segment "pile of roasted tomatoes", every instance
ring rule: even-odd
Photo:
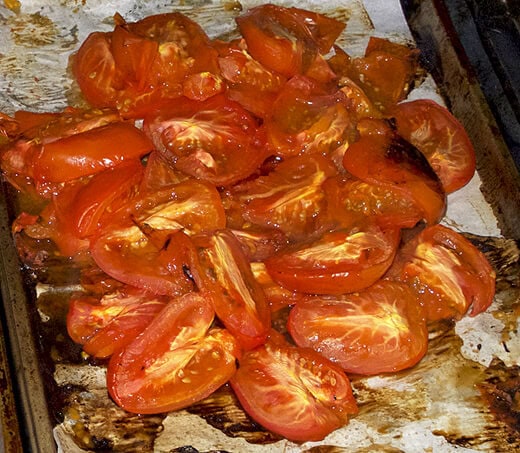
[[[125,410],[138,413],[161,413],[189,406],[229,382],[244,409],[262,426],[293,441],[318,440],[345,424],[357,408],[348,376],[395,372],[417,364],[428,348],[428,322],[482,312],[493,302],[495,274],[483,254],[459,233],[439,224],[446,210],[446,195],[465,185],[475,172],[475,153],[463,128],[445,108],[429,100],[405,101],[420,73],[417,50],[379,38],[370,38],[364,56],[352,57],[334,44],[346,25],[330,17],[296,8],[263,5],[242,13],[236,20],[240,36],[228,42],[210,39],[200,26],[181,13],[155,15],[131,24],[116,14],[114,31],[91,33],[71,59],[72,72],[88,106],[43,113],[21,111],[0,117],[1,165],[4,177],[33,202],[16,219],[12,228],[23,261],[31,267],[60,255],[81,264],[84,291],[71,299],[67,322],[69,334],[90,356],[107,360],[107,388],[112,399]],[[290,313],[280,329],[281,312]]]

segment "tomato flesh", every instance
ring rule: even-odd
[[[170,302],[139,336],[117,354],[113,355],[109,363],[107,373],[107,385],[110,395],[118,405],[129,412],[140,413],[160,413],[184,408],[206,397],[230,379],[236,369],[235,363],[238,351],[235,339],[227,331],[220,329],[210,329],[214,315],[212,305],[202,293],[190,293]]]
[[[357,413],[357,407],[348,378],[341,369],[310,349],[298,348],[272,341],[254,350],[245,353],[239,362],[239,367],[235,375],[231,378],[230,382],[241,404],[252,418],[268,429],[293,441],[314,441],[321,440],[329,433],[347,423],[349,416]]]
[[[292,337],[299,346],[312,348],[339,365],[349,373],[368,375],[398,371],[415,365],[427,352],[428,334],[423,307],[407,285],[383,280],[360,292],[336,298],[312,297],[297,303],[290,313],[288,328]]]
[[[486,310],[492,303],[495,291],[495,273],[484,255],[470,242],[460,234],[449,228],[441,225],[435,225],[425,229],[403,247],[390,271],[390,275],[395,276],[400,280],[406,282],[416,291],[417,295],[425,305],[428,319],[432,320],[460,318],[471,308],[470,314],[473,316]]]

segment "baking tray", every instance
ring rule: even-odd
[[[479,173],[469,185],[450,199],[446,223],[463,232],[486,253],[497,271],[497,297],[489,312],[457,323],[445,322],[432,326],[429,353],[416,368],[394,375],[352,380],[361,414],[320,443],[293,444],[267,433],[246,417],[226,388],[192,408],[169,415],[148,416],[128,415],[113,405],[106,395],[103,364],[89,362],[67,338],[64,326],[64,312],[75,270],[59,261],[43,269],[22,269],[8,228],[18,209],[15,193],[4,183],[0,195],[0,272],[7,359],[10,363],[15,419],[20,438],[10,451],[45,452],[119,451],[190,452],[336,452],[395,451],[418,452],[484,451],[503,452],[520,450],[520,423],[516,396],[520,388],[518,373],[520,346],[517,334],[520,293],[518,245],[520,220],[519,177],[504,139],[446,15],[442,2],[426,0],[407,5],[408,20],[419,45],[429,43],[425,51],[436,86],[429,79],[415,94],[442,98],[465,126],[476,147]],[[62,1],[58,6],[40,2],[22,2],[20,13],[0,7],[0,19],[17,41],[18,47],[27,53],[8,61],[4,53],[0,58],[0,111],[18,108],[53,110],[75,96],[67,74],[63,70],[52,80],[40,66],[64,67],[63,55],[77,47],[89,30],[111,27],[102,9],[118,10],[129,20],[170,9],[182,10],[198,20],[213,22],[213,33],[224,36],[233,33],[232,19],[241,9],[237,1],[124,2],[91,2]],[[398,40],[411,39],[398,1],[296,2],[275,2],[320,10],[348,21],[348,37],[340,43],[352,53],[361,53],[370,33]],[[61,39],[62,53],[49,56],[49,43]]]

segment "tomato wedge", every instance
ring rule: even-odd
[[[446,192],[451,193],[466,185],[474,175],[476,167],[476,160],[474,148],[465,130],[458,120],[445,108],[433,101],[424,99],[400,103],[390,110],[389,114],[395,119],[398,133],[415,146],[424,154],[439,177]]]
[[[343,157],[343,165],[348,172],[360,179],[369,183],[398,185],[400,189],[405,191],[412,197],[423,212],[423,218],[430,224],[438,223],[445,213],[446,207],[446,195],[441,182],[424,156],[420,151],[401,137],[383,120],[370,120],[361,120],[358,126],[361,132],[361,138],[350,145]]]
[[[34,163],[33,176],[36,181],[40,183],[49,182],[58,183],[70,181],[80,177],[92,175],[108,168],[112,168],[125,161],[133,159],[139,159],[151,151],[154,146],[143,132],[129,123],[116,122],[63,138],[43,145]]]
[[[316,218],[324,208],[324,195],[321,187],[325,180],[336,173],[336,169],[330,160],[320,155],[300,156],[289,158],[276,166],[274,170],[268,174],[235,186],[232,190],[243,211],[243,218],[247,221],[260,226],[279,229],[291,239],[306,237],[315,230]]]
[[[326,232],[319,237],[307,243],[300,243],[286,248],[265,260],[266,268],[273,280],[288,289],[313,294],[340,294],[358,291],[373,284],[385,273],[392,263],[397,250],[400,236],[399,230],[395,229],[383,230],[375,225],[368,224],[362,227]]]
[[[297,303],[290,313],[288,324],[288,328],[294,341],[302,347],[310,347],[339,365],[349,373],[368,375],[389,372],[395,372],[415,365],[426,353],[428,341],[428,333],[424,310],[411,289],[405,284],[383,280],[360,292],[335,298],[311,297]]]
[[[70,302],[67,317],[67,330],[73,341],[83,345],[83,350],[94,357],[101,358],[106,358],[125,346],[147,327],[150,322],[166,304],[166,299],[160,299],[150,294],[135,288],[124,288],[115,292],[107,294],[100,299],[90,296],[73,297]]]
[[[330,178],[324,182],[323,187],[327,204],[325,221],[337,227],[348,228],[361,222],[370,220],[376,223],[382,228],[410,228],[415,226],[423,217],[422,211],[408,191],[395,184],[381,184],[368,182],[349,177],[338,176]]]
[[[118,353],[112,356],[107,369],[107,386],[110,395],[118,405],[129,412],[145,414],[160,413],[184,408],[208,396],[219,387],[229,380],[236,370],[235,362],[239,353],[234,337],[225,330],[216,328],[210,329],[214,315],[213,308],[206,295],[199,293],[190,293],[170,302],[139,336]]]
[[[199,239],[201,268],[204,273],[201,286],[211,294],[217,316],[228,330],[236,337],[240,345],[245,349],[251,349],[265,342],[271,326],[270,310],[261,286],[257,283],[252,272],[247,258],[238,240],[230,230],[219,230],[209,237]]]
[[[230,381],[233,389],[243,407],[252,418],[266,428],[295,442],[321,440],[331,432],[347,423],[349,416],[357,413],[357,408],[349,380],[343,371],[327,359],[312,350],[293,347],[276,341],[271,341],[256,349],[248,352],[239,360],[239,368]]]
[[[302,76],[295,76],[288,81],[281,92],[274,101],[270,115],[265,118],[265,125],[268,141],[277,154],[283,157],[294,156],[303,153],[317,153],[325,155],[329,155],[339,147],[353,140],[355,135],[355,120],[348,110],[347,99],[341,91],[325,89],[322,85],[310,78]]]
[[[407,243],[399,253],[388,275],[408,283],[416,291],[417,295],[425,306],[428,320],[460,318],[471,308],[470,315],[474,316],[486,310],[493,301],[495,290],[495,273],[484,254],[462,235],[447,227],[440,225],[436,225],[426,228],[412,240]]]

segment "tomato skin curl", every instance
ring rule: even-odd
[[[271,340],[264,345],[246,353],[239,361],[239,368],[230,381],[231,385],[241,404],[251,417],[266,428],[295,442],[318,441],[347,423],[350,415],[356,414],[358,410],[352,391],[349,379],[343,371],[331,362],[310,349],[293,347],[279,339]]]

